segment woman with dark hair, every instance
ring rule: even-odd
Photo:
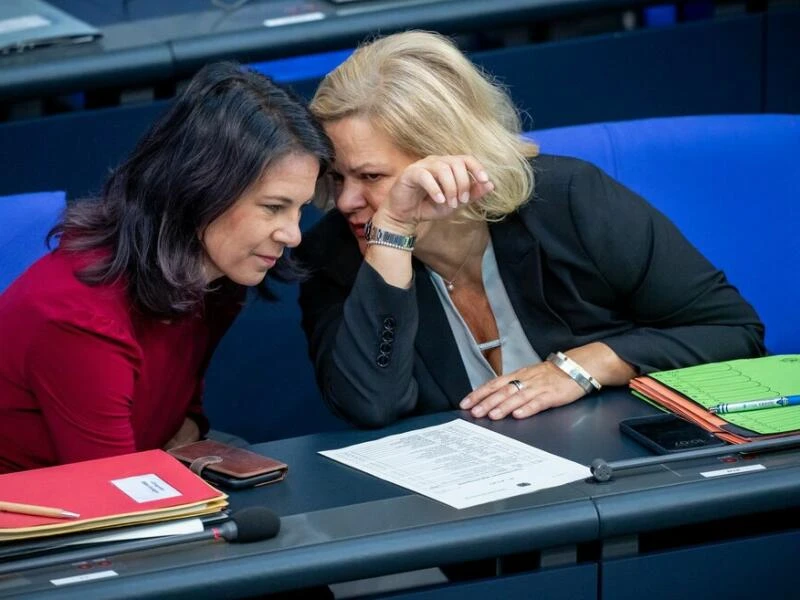
[[[0,346],[0,473],[156,448],[167,448],[199,439],[209,428],[201,409],[202,378],[213,349],[238,312],[247,286],[258,286],[266,294],[265,274],[292,275],[283,251],[300,243],[300,212],[313,198],[318,180],[332,159],[328,138],[299,101],[266,78],[231,63],[217,63],[201,70],[162,118],[145,135],[129,158],[111,174],[100,198],[73,203],[49,237],[59,239],[59,247],[35,263],[0,296],[0,328],[5,342]]]

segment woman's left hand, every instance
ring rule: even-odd
[[[462,400],[459,406],[478,418],[487,416],[494,421],[510,415],[518,419],[526,418],[547,409],[568,404],[584,396],[584,389],[568,375],[548,360],[495,378],[480,386]],[[634,366],[621,359],[609,346],[602,342],[593,342],[565,351],[569,356],[590,373],[603,385],[619,386],[625,385],[638,374]]]
[[[192,419],[186,417],[181,427],[169,441],[164,445],[164,450],[166,450],[200,440],[200,431],[196,422]]]
[[[502,419],[510,415],[518,419],[523,419],[550,408],[570,403],[584,396],[585,392],[579,385],[552,363],[546,361],[522,368],[491,380],[474,390],[461,401],[460,408],[470,411],[473,417],[487,417],[493,420]],[[520,384],[521,389],[509,382],[517,380]]]

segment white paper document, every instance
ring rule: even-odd
[[[322,455],[459,509],[524,494],[590,477],[589,468],[460,419],[440,425],[421,429],[335,450],[321,451]]]

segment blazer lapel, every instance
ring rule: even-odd
[[[572,338],[569,327],[548,304],[544,295],[542,266],[543,258],[540,245],[533,233],[526,225],[519,213],[513,213],[500,222],[490,224],[490,231],[499,271],[509,298],[521,325],[536,352],[543,360],[554,348],[561,349],[564,341]]]
[[[415,282],[419,312],[419,322],[415,345],[420,358],[426,365],[430,365],[429,372],[443,392],[450,406],[455,408],[460,400],[471,391],[471,385],[445,313],[426,268],[420,261],[414,258]],[[430,395],[431,390],[426,390],[426,395]]]

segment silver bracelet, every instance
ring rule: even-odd
[[[577,363],[562,352],[556,352],[550,354],[546,359],[553,364],[566,374],[572,379],[588,394],[596,390],[600,390],[602,386],[597,380]]]
[[[413,251],[413,247],[409,247],[408,245],[404,244],[398,244],[383,240],[371,240],[366,242],[366,246],[374,245],[383,246],[400,250],[411,252]]]

